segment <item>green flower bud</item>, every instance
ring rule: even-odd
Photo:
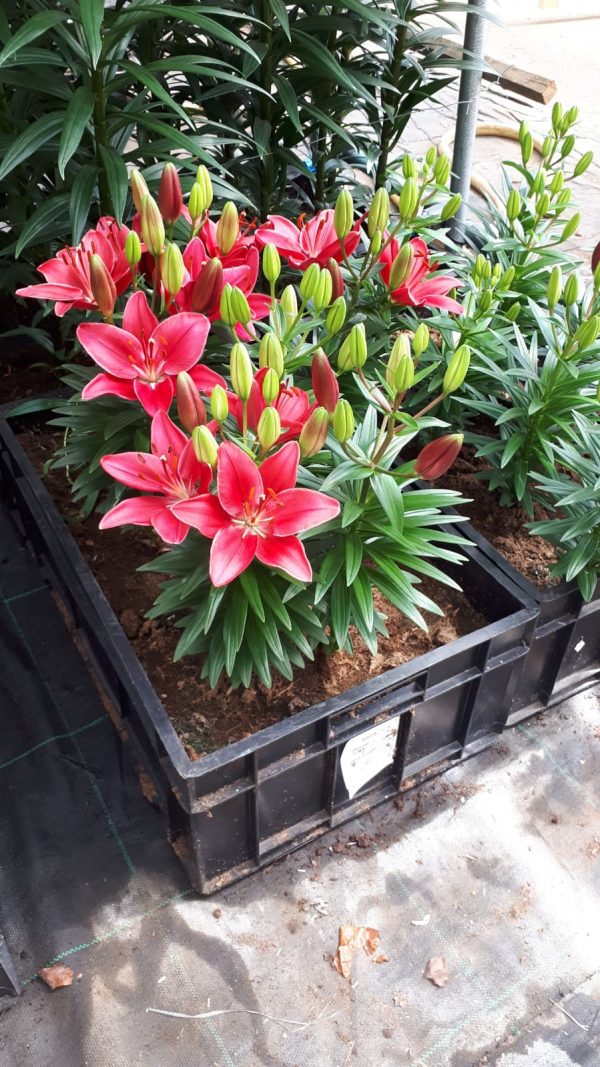
[[[556,265],[551,272],[547,288],[547,300],[549,308],[552,310],[556,305],[560,299],[562,291],[562,275],[560,267]]]
[[[340,372],[358,369],[363,366],[366,361],[367,355],[367,347],[364,323],[358,323],[353,326],[350,332],[343,342],[338,354],[338,368]]]
[[[474,281],[478,284],[483,278],[483,272],[485,271],[486,263],[487,262],[484,256],[480,253],[477,256],[473,265],[471,273]]]
[[[521,197],[517,189],[512,189],[508,197],[506,205],[506,211],[509,221],[514,222],[520,215],[522,204]]]
[[[230,201],[225,204],[217,225],[216,236],[219,249],[222,254],[226,255],[231,251],[237,240],[239,233],[239,217],[237,209],[234,203]]]
[[[505,312],[505,318],[514,323],[518,318],[520,314],[521,310],[521,305],[519,301],[515,301]]]
[[[383,236],[381,232],[377,231],[371,240],[371,251],[374,256],[378,255],[381,250],[383,242]]]
[[[226,420],[229,412],[229,407],[227,394],[225,389],[222,386],[218,385],[213,388],[210,399],[210,408],[212,417],[220,424]]]
[[[331,273],[327,268],[321,269],[319,278],[313,298],[313,302],[315,309],[319,311],[329,306],[332,297],[333,287],[333,281]]]
[[[572,196],[571,190],[567,187],[562,189],[558,196],[557,195],[556,204],[557,208],[563,209],[565,207],[570,203]]]
[[[516,272],[515,267],[512,265],[502,273],[498,283],[498,291],[505,291],[510,289],[515,277]]]
[[[449,395],[461,387],[466,377],[470,362],[471,354],[468,345],[463,344],[454,352],[448,363],[446,371],[443,378],[442,391],[445,395]]]
[[[580,213],[576,212],[565,225],[560,236],[560,242],[564,242],[570,238],[576,231],[580,223],[581,219]]]
[[[250,323],[251,317],[250,308],[247,299],[240,289],[234,286],[225,285],[221,295],[220,306],[220,315],[223,322],[230,326],[234,326],[239,323],[244,324]]]
[[[551,116],[552,126],[555,132],[559,135],[563,119],[563,112],[561,104],[556,101],[552,108]]]
[[[390,269],[389,280],[389,289],[393,292],[406,282],[410,275],[414,261],[414,249],[410,242],[406,242],[400,249],[393,262]]]
[[[318,263],[314,262],[309,265],[302,276],[299,287],[301,297],[304,302],[312,300],[319,282],[321,269]]]
[[[541,154],[543,159],[546,160],[550,159],[554,152],[557,144],[557,139],[551,135],[547,135],[542,144]]]
[[[432,144],[427,150],[425,157],[425,162],[429,168],[433,167],[436,161],[437,153],[436,147]]]
[[[196,182],[200,187],[202,194],[200,201],[201,211],[207,211],[210,207],[213,201],[213,190],[210,175],[205,165],[202,164],[198,166],[196,174]]]
[[[272,369],[279,379],[283,378],[284,368],[284,359],[283,350],[280,342],[274,333],[265,333],[261,339],[259,346],[259,367],[262,368],[266,367]]]
[[[527,131],[521,140],[521,153],[523,164],[527,165],[531,158],[533,151],[533,136]]]
[[[553,195],[557,195],[561,190],[563,186],[564,180],[564,176],[562,171],[556,171],[551,180],[550,185],[550,190]]]
[[[580,353],[593,345],[597,339],[600,329],[600,317],[594,314],[590,319],[580,325],[575,334],[575,339],[577,342]]]
[[[416,360],[418,360],[422,354],[427,349],[429,342],[429,330],[427,326],[424,322],[421,322],[415,332],[412,342],[412,346],[414,354]]]
[[[419,192],[416,181],[412,178],[407,178],[402,188],[399,199],[399,213],[402,220],[405,221],[411,219],[414,214],[418,202]]]
[[[340,241],[343,241],[351,231],[354,219],[354,208],[352,196],[348,190],[344,189],[338,195],[334,212],[334,228],[336,235]]]
[[[600,382],[599,382],[597,387],[596,394],[596,399],[599,404],[600,404]]]
[[[132,268],[136,266],[140,262],[142,254],[141,243],[138,235],[135,231],[130,230],[126,239],[124,252],[127,261]]]
[[[140,214],[140,226],[142,239],[151,255],[157,257],[162,254],[165,241],[165,233],[164,224],[157,204],[150,195],[145,195],[142,200]]]
[[[481,293],[479,301],[479,310],[482,314],[486,314],[490,309],[492,305],[493,301],[493,296],[491,290],[488,289]]]
[[[564,117],[563,124],[563,131],[567,129],[576,122],[578,117],[579,111],[577,107],[573,106],[566,112]]]
[[[336,335],[341,329],[345,322],[347,312],[346,303],[344,297],[340,295],[333,303],[329,309],[325,321],[325,327],[330,335]]]
[[[405,178],[414,178],[417,174],[417,167],[414,160],[410,154],[405,154],[402,159],[402,173]]]
[[[436,183],[444,186],[447,184],[450,173],[450,160],[445,154],[440,154],[435,162],[433,173]]]
[[[550,198],[547,192],[543,192],[539,197],[536,203],[536,211],[539,218],[545,217],[548,212],[550,205]]]
[[[520,124],[518,134],[520,144],[522,145],[524,137],[529,133],[529,128],[526,122],[523,120]]]
[[[142,204],[144,197],[149,195],[149,190],[145,180],[138,169],[134,168],[131,172],[130,177],[130,184],[133,202],[137,212],[141,213]]]
[[[411,358],[411,350],[409,334],[403,331],[399,333],[395,340],[387,363],[385,375],[387,384],[392,391],[395,387],[395,377],[397,369],[404,358]]]
[[[272,447],[278,440],[281,434],[281,422],[279,413],[274,407],[266,407],[262,412],[259,419],[257,429],[257,438],[263,450],[266,451]]]
[[[308,419],[303,426],[299,438],[299,443],[302,459],[316,454],[322,449],[326,441],[329,427],[329,415],[326,409],[322,407],[317,407],[311,413]]]
[[[338,402],[333,417],[333,431],[336,438],[340,443],[344,443],[350,439],[354,433],[355,423],[353,411],[348,401],[342,398]]]
[[[275,284],[279,277],[281,272],[281,261],[279,253],[275,245],[267,242],[264,246],[262,254],[262,267],[263,273],[266,279],[271,285]]]
[[[579,159],[574,169],[573,176],[575,178],[580,177],[589,167],[593,160],[593,151],[587,151]]]
[[[577,302],[579,291],[578,280],[575,274],[570,275],[565,284],[563,296],[564,304],[568,307]]]
[[[560,154],[561,158],[566,158],[570,154],[574,147],[576,142],[575,136],[571,134],[565,137],[562,145]]]
[[[230,376],[232,388],[236,395],[243,401],[247,401],[251,392],[253,381],[253,368],[246,346],[240,342],[236,342],[232,347],[230,354]]]
[[[544,193],[546,185],[547,177],[546,171],[542,168],[540,168],[532,184],[531,191],[532,195],[539,196]]]
[[[383,187],[379,187],[375,193],[368,214],[367,225],[368,237],[373,238],[376,233],[385,231],[389,221],[389,213],[390,207],[388,191]]]
[[[202,188],[199,183],[195,182],[192,186],[189,197],[188,204],[188,208],[191,218],[194,223],[201,217],[205,209],[204,206],[204,196]]]
[[[177,245],[171,242],[168,242],[161,258],[160,266],[162,282],[167,292],[170,296],[176,295],[182,287],[184,277],[185,269],[182,255]]]
[[[217,465],[218,451],[218,446],[213,435],[206,425],[199,425],[194,428],[192,432],[192,442],[195,455],[199,462],[204,462],[208,464],[214,469]]]
[[[460,193],[455,193],[446,203],[443,207],[441,213],[441,220],[445,222],[452,218],[457,214],[462,202],[462,197]]]
[[[276,371],[269,367],[264,377],[262,385],[262,395],[264,400],[267,405],[273,404],[279,395],[280,387],[280,381]]]
[[[413,383],[415,374],[415,370],[413,361],[411,357],[403,354],[394,373],[393,383],[393,387],[397,395],[403,394],[410,389]]]
[[[286,286],[281,295],[280,302],[281,307],[284,312],[287,326],[289,330],[298,316],[298,308],[296,292],[292,285]]]

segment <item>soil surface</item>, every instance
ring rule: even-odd
[[[419,588],[443,609],[444,617],[428,616],[429,632],[422,632],[381,597],[376,606],[387,615],[388,639],[380,639],[378,653],[373,657],[358,636],[353,635],[354,655],[340,652],[329,655],[317,651],[315,662],[296,672],[293,683],[277,675],[270,691],[259,683],[247,690],[233,689],[225,679],[213,690],[199,676],[199,657],[190,657],[174,665],[172,658],[180,632],[167,619],[149,620],[145,618],[165,576],[135,571],[138,566],[156,557],[163,545],[151,529],[131,528],[99,531],[97,516],[78,522],[64,470],[50,470],[44,479],[78,544],[121,623],[168,712],[190,756],[195,759],[206,752],[249,735],[300,710],[486,625],[486,621],[461,592],[425,579]],[[18,438],[39,471],[60,442],[56,434],[41,427],[20,434]]]
[[[485,469],[484,461],[474,458],[474,449],[466,446],[451,470],[440,482],[444,488],[452,489],[472,499],[472,503],[461,505],[460,510],[461,514],[468,516],[474,527],[529,580],[542,587],[556,583],[558,579],[553,577],[548,568],[558,559],[555,548],[541,537],[531,535],[524,525],[529,520],[522,508],[501,506],[497,492],[490,492],[486,481],[476,478],[476,473]],[[537,503],[534,507],[536,521],[550,517]]]
[[[52,355],[38,344],[27,334],[12,337],[0,337],[0,405],[22,399],[54,392],[60,387],[60,364]],[[15,300],[13,296],[0,292],[0,333],[15,330],[22,326],[30,326],[35,314],[39,310],[37,302]],[[60,343],[53,316],[47,316],[38,326],[54,335],[56,344]]]

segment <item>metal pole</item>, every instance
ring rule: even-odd
[[[471,10],[467,13],[463,49],[463,57],[475,65],[475,69],[463,69],[461,73],[452,165],[451,189],[453,193],[459,192],[462,197],[461,207],[452,221],[450,235],[456,242],[463,239],[468,206],[478,112],[478,106],[484,54],[485,18],[483,14],[488,0],[471,0],[470,5]]]

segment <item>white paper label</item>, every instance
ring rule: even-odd
[[[340,763],[343,779],[350,798],[354,797],[361,788],[381,771],[393,762],[399,726],[399,717],[395,717],[368,730],[347,742],[341,754]]]
[[[579,653],[585,646],[585,641],[582,637],[580,640],[574,647],[575,652]]]

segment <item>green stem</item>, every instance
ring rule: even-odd
[[[386,110],[382,122],[379,156],[375,180],[376,188],[383,185],[385,181],[391,144],[395,123],[395,116],[389,114],[394,102],[394,94],[390,91],[382,90],[382,107]],[[389,74],[389,80],[395,87],[400,75],[406,44],[406,26],[402,25],[399,30],[396,37]]]
[[[259,77],[260,85],[264,92],[260,94],[259,110],[261,119],[271,126],[272,122],[272,100],[271,96],[273,72],[272,67],[272,14],[268,0],[260,0],[260,16],[262,24],[260,28],[260,40],[266,47],[264,58],[261,63]],[[268,149],[262,161],[263,175],[260,191],[260,205],[261,219],[265,220],[271,207],[271,183],[269,179],[269,172],[271,168],[271,155]],[[271,139],[269,134],[269,144]]]
[[[92,90],[94,97],[93,120],[94,124],[95,153],[98,170],[98,180],[100,199],[100,209],[102,215],[113,215],[114,213],[110,192],[101,149],[108,149],[109,145],[106,118],[106,102],[104,86],[101,72],[97,68],[92,72],[91,79]]]

